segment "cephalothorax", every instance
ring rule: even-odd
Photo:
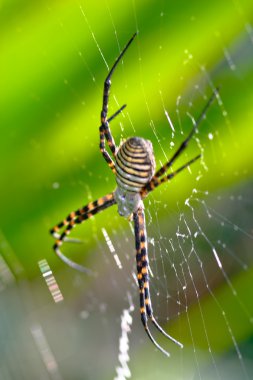
[[[67,236],[76,225],[81,223],[96,214],[117,203],[119,214],[133,220],[134,225],[137,269],[137,275],[140,297],[140,306],[141,320],[147,334],[155,346],[166,355],[170,354],[160,346],[153,337],[148,326],[148,320],[150,319],[156,328],[165,336],[181,347],[183,347],[183,345],[165,332],[155,319],[152,308],[149,287],[149,270],[146,227],[143,201],[149,193],[161,184],[170,180],[177,174],[197,160],[200,156],[200,154],[176,170],[168,174],[167,172],[177,158],[187,146],[210,105],[217,95],[218,90],[216,88],[212,95],[198,118],[194,123],[192,130],[176,151],[170,160],[155,173],[155,161],[151,142],[139,137],[132,137],[128,139],[117,149],[109,127],[109,122],[115,118],[127,105],[123,105],[112,117],[107,118],[109,95],[112,75],[119,62],[136,35],[134,34],[120,54],[108,74],[104,83],[103,99],[101,115],[101,125],[99,129],[100,135],[100,150],[104,158],[116,177],[117,187],[115,191],[104,196],[71,213],[61,222],[49,231],[56,240],[53,248],[55,252],[65,263],[78,270],[89,274],[91,271],[81,265],[74,262],[65,256],[60,250],[60,246],[65,242],[76,241],[67,237]],[[105,139],[110,149],[113,160],[105,147]],[[60,235],[59,231],[65,227],[64,231]]]

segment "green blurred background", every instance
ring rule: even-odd
[[[134,298],[133,329],[135,334],[130,335],[130,368],[134,379],[180,379],[249,378],[253,377],[252,360],[252,322],[253,304],[251,292],[253,282],[252,263],[252,210],[253,32],[253,5],[251,0],[201,2],[197,1],[102,1],[97,4],[85,1],[12,1],[0,1],[0,128],[1,176],[0,189],[1,211],[0,233],[1,261],[0,327],[1,379],[110,379],[116,375],[121,310],[129,307],[127,294]],[[204,200],[231,221],[226,230],[220,227],[221,218],[208,221],[207,213],[201,214],[196,204],[196,213],[210,240],[214,242],[219,233],[236,255],[241,255],[237,261],[224,258],[228,265],[217,280],[217,263],[207,261],[208,279],[214,293],[203,291],[199,282],[199,298],[189,296],[188,313],[165,310],[162,297],[157,303],[159,315],[173,316],[173,323],[167,325],[171,333],[186,344],[186,348],[180,352],[165,340],[161,341],[173,354],[169,362],[152,348],[139,322],[137,290],[130,275],[134,265],[134,240],[128,223],[117,216],[116,208],[109,209],[74,232],[85,244],[65,247],[67,255],[99,273],[95,279],[76,273],[54,256],[48,230],[73,210],[113,190],[116,182],[98,150],[99,135],[98,131],[103,82],[107,72],[106,62],[110,66],[128,39],[137,29],[140,33],[113,77],[109,114],[126,102],[127,110],[110,125],[117,143],[133,134],[152,140],[158,166],[171,151],[170,142],[172,135],[164,110],[168,111],[176,130],[174,144],[182,142],[182,134],[190,130],[191,122],[187,112],[197,118],[214,86],[220,85],[220,103],[213,104],[198,134],[199,144],[195,140],[177,164],[183,163],[202,149],[204,159],[192,167],[193,176],[187,171],[155,194],[146,206],[150,206],[148,233],[152,236],[164,237],[163,250],[170,249],[169,237],[176,233],[180,211],[185,211],[184,202],[195,187],[212,194]],[[55,305],[41,273],[37,262],[47,259],[65,300]],[[102,228],[111,236],[124,268],[124,274],[117,268],[104,239]],[[204,242],[196,245],[199,257],[210,251]],[[165,279],[154,280],[157,292],[166,285]],[[205,327],[201,334],[199,327],[201,312],[204,316]],[[159,258],[161,254],[155,245],[151,250]],[[241,359],[233,344],[233,337],[242,355]],[[242,227],[242,231],[234,229],[234,223]],[[245,271],[239,260],[248,266]],[[200,173],[202,181],[195,180]],[[167,289],[160,292],[166,297]]]

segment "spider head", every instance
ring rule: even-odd
[[[129,218],[131,218],[131,214],[141,207],[144,208],[142,200],[140,193],[132,192],[126,190],[119,187],[118,186],[114,194],[118,207],[118,211],[119,215]]]

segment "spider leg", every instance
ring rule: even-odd
[[[148,327],[147,322],[147,317],[146,312],[144,307],[142,312],[142,307],[141,310],[141,319],[145,330],[149,338],[158,350],[159,350],[168,357],[170,357],[170,353],[168,352],[159,345],[154,338],[151,333]],[[142,296],[140,296],[141,301],[142,303]]]
[[[110,130],[109,123],[110,119],[107,119],[108,106],[109,98],[109,93],[111,85],[111,78],[113,73],[119,62],[122,58],[124,54],[135,37],[137,33],[135,33],[128,42],[123,49],[110,70],[104,82],[103,98],[101,116],[101,127],[99,128],[100,134],[100,150],[103,156],[111,169],[115,172],[114,164],[105,148],[105,139],[106,139],[109,147],[114,157],[115,157],[116,153],[116,146],[112,135]]]
[[[50,234],[54,237],[58,239],[60,235],[58,233],[63,227],[69,225],[70,222],[74,220],[78,217],[82,215],[86,214],[91,211],[98,208],[102,204],[107,201],[112,200],[113,196],[113,194],[109,194],[104,197],[98,199],[98,200],[91,202],[79,209],[70,213],[66,218],[55,226],[50,230]]]
[[[188,167],[201,157],[201,154],[199,154],[199,155],[192,159],[182,166],[173,172],[161,178],[152,177],[150,181],[143,187],[140,193],[143,199],[144,198],[145,198],[149,192],[153,191],[157,186],[161,185],[161,184],[171,180],[172,179],[179,173],[183,170]]]
[[[108,124],[108,128],[106,129],[104,124],[103,124],[99,127],[100,137],[100,150],[108,165],[114,173],[115,174],[116,172],[114,163],[109,154],[105,148],[105,138],[108,142],[109,145],[109,141],[112,141],[112,137],[110,136],[109,123],[112,120],[120,113],[122,112],[122,111],[126,106],[127,105],[123,105],[120,109],[115,112],[106,122]]]
[[[158,178],[164,174],[172,165],[176,159],[183,151],[187,146],[192,137],[196,132],[198,128],[199,125],[206,115],[207,111],[210,107],[215,98],[218,98],[219,88],[217,87],[213,92],[202,111],[197,119],[194,123],[194,125],[191,131],[184,141],[183,141],[170,160],[164,165],[155,173],[153,178],[157,179]]]
[[[136,37],[137,33],[134,33],[134,34],[125,46],[115,61],[106,78],[104,84],[103,98],[103,102],[101,114],[101,123],[103,124],[107,119],[108,106],[109,98],[109,92],[111,84],[111,78],[113,73],[119,62],[122,58],[128,48],[134,39]]]
[[[92,274],[92,271],[74,262],[68,258],[60,251],[60,247],[67,238],[69,242],[70,241],[67,237],[75,226],[90,218],[92,216],[104,210],[112,205],[116,203],[113,192],[109,194],[100,198],[95,201],[88,204],[82,208],[76,211],[69,214],[66,219],[61,222],[50,230],[50,232],[53,236],[57,238],[53,248],[58,257],[68,265],[73,268],[80,271],[88,274]],[[63,226],[66,226],[65,230],[59,235],[58,232]]]
[[[80,239],[76,238],[69,238],[65,237],[63,241],[69,243],[75,243],[80,244],[78,243],[82,243],[84,242]],[[55,239],[59,239],[61,235],[62,234],[54,233],[52,235]]]
[[[139,287],[140,297],[140,306],[141,320],[144,326],[146,332],[149,337],[156,347],[166,355],[169,356],[171,355],[165,350],[155,341],[148,328],[147,319],[150,318],[155,327],[166,337],[183,348],[183,345],[175,339],[166,333],[158,323],[154,317],[153,314],[149,289],[148,258],[146,235],[145,216],[143,208],[139,208],[133,215],[135,231],[136,252],[137,270],[137,275]]]

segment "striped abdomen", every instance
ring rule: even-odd
[[[118,186],[122,189],[129,191],[135,192],[139,192],[144,185],[150,181],[154,174],[155,166],[155,162],[153,152],[153,148],[151,142],[147,140],[137,137],[132,137],[125,141],[120,147],[116,155],[116,161],[115,165],[116,171],[116,179]]]

